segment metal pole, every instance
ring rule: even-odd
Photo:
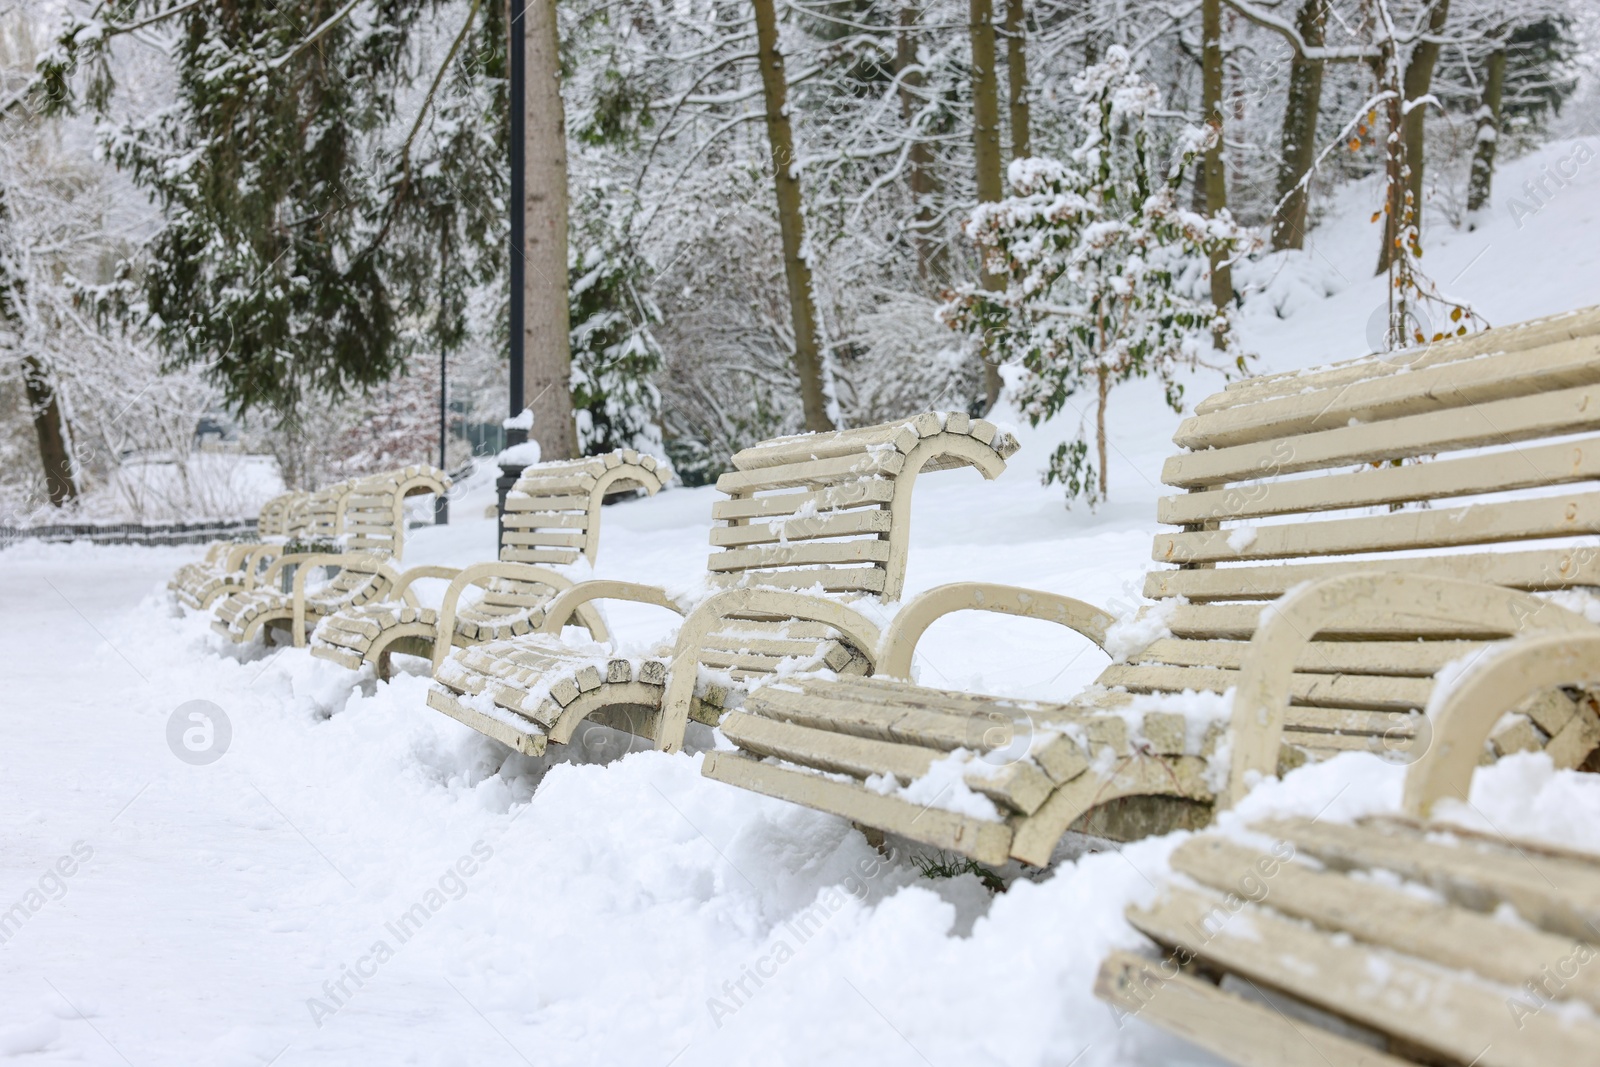
[[[510,214],[509,285],[510,365],[509,416],[516,417],[524,409],[525,283],[525,218],[526,196],[525,182],[526,74],[525,21],[526,0],[509,0]],[[523,443],[527,438],[524,430],[507,430],[506,445]]]
[[[447,350],[442,344],[440,355],[439,426],[439,470],[447,472],[447,439],[448,421],[447,398]],[[434,510],[436,525],[449,524],[449,502],[447,493],[436,494]]]
[[[509,417],[519,416],[524,408],[525,298],[526,251],[525,238],[526,183],[525,178],[526,102],[526,0],[508,0],[510,201],[508,274],[509,278]],[[503,538],[507,495],[516,482],[521,467],[502,467],[497,483],[497,545]],[[507,447],[527,442],[527,430],[507,428],[504,442]]]

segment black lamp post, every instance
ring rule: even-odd
[[[447,349],[441,345],[440,362],[439,416],[439,470],[447,472],[447,443],[448,421],[447,394]],[[436,525],[449,524],[449,502],[447,493],[440,493],[435,496],[434,511]]]
[[[526,75],[525,30],[526,0],[508,0],[510,200],[508,275],[509,279],[509,417],[516,418],[524,409],[525,295],[525,181]],[[497,480],[498,513],[503,519],[507,494],[520,475],[521,465],[501,464],[501,475]],[[506,427],[504,444],[508,447],[527,442],[526,429]]]

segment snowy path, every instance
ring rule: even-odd
[[[11,822],[0,863],[5,906],[37,889],[50,900],[7,933],[0,1001],[7,1006],[0,1053],[131,1063],[401,1062],[662,1063],[821,1062],[923,1063],[918,1047],[966,1049],[948,1062],[1022,1062],[1083,1048],[1050,1015],[1061,988],[1025,960],[1048,944],[1027,931],[1057,907],[1029,885],[1009,896],[1011,952],[976,951],[994,983],[1020,963],[1042,986],[1013,1007],[1032,1024],[976,1028],[944,1010],[953,987],[979,1001],[973,941],[944,937],[960,909],[969,925],[990,898],[970,877],[931,892],[904,863],[889,866],[837,821],[730,792],[698,778],[694,759],[638,754],[608,768],[558,766],[526,805],[533,778],[492,771],[492,747],[421,706],[421,678],[404,679],[323,719],[344,701],[350,678],[289,649],[244,664],[216,654],[200,620],[172,618],[149,592],[186,554],[180,551],[19,547],[3,557],[2,635],[12,656],[3,728],[8,770],[0,795]],[[211,766],[188,766],[167,747],[165,721],[180,702],[214,698],[234,728],[228,751]],[[1139,877],[1126,860],[1110,858],[1114,885]],[[931,934],[951,959],[933,968],[923,958]],[[75,850],[81,864],[59,882],[47,873]],[[1090,954],[1063,953],[1081,980],[1093,969]],[[1113,918],[1121,893],[1096,894],[1103,919]]]

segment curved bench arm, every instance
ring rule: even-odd
[[[1307,583],[1291,591],[1265,610],[1245,655],[1235,691],[1229,727],[1231,762],[1228,785],[1217,801],[1224,808],[1237,802],[1258,780],[1274,776],[1295,666],[1303,649],[1323,631],[1343,623],[1405,616],[1480,627],[1486,632],[1509,636],[1536,630],[1571,632],[1593,631],[1593,624],[1547,600],[1492,584],[1391,572],[1377,572],[1337,577]]]
[[[576,615],[580,615],[584,606],[595,600],[605,599],[629,601],[662,607],[684,616],[687,610],[660,588],[639,583],[616,580],[591,579],[583,581],[563,591],[547,605],[545,618],[537,632],[557,635]]]
[[[976,582],[958,582],[935,587],[924,592],[902,607],[884,633],[877,668],[878,674],[908,679],[917,643],[930,625],[947,614],[963,610],[978,610],[1043,620],[1064,626],[1081,634],[1103,649],[1107,630],[1115,620],[1110,614],[1081,600],[1052,593],[999,584]]]
[[[841,602],[809,594],[762,588],[724,590],[705,599],[687,616],[675,640],[672,659],[668,671],[655,747],[661,751],[680,752],[698,676],[698,662],[705,638],[733,615],[762,614],[798,621],[819,622],[839,630],[850,643],[873,662],[882,637],[876,625],[860,613]]]
[[[433,652],[433,669],[436,673],[451,648],[458,605],[461,596],[467,588],[483,584],[494,578],[505,578],[539,582],[562,592],[574,585],[570,579],[550,569],[532,564],[500,561],[491,561],[463,568],[454,575],[439,608],[437,629]]]
[[[291,601],[293,614],[292,633],[294,647],[304,647],[308,638],[305,632],[306,612],[306,583],[309,574],[318,567],[334,566],[342,570],[353,570],[379,575],[386,575],[392,583],[397,577],[387,556],[364,552],[298,554],[281,559],[273,568],[279,569],[285,559],[292,559],[298,562],[292,585]]]
[[[399,600],[411,607],[419,607],[415,593],[411,591],[410,586],[417,581],[423,579],[432,579],[453,580],[460,572],[461,568],[439,565],[424,565],[410,568],[401,573],[395,581],[390,593],[391,599]]]
[[[212,561],[221,564],[224,570],[230,572],[240,570],[248,559],[257,553],[265,546],[260,542],[225,545],[224,551]]]
[[[263,544],[247,546],[248,550],[243,557],[239,568],[243,570],[243,587],[247,590],[253,589],[261,579],[259,575],[263,568],[282,555],[282,545]]]
[[[1521,637],[1489,649],[1476,658],[1447,691],[1436,694],[1427,711],[1432,730],[1430,748],[1407,770],[1401,809],[1413,817],[1426,818],[1437,800],[1453,797],[1465,800],[1484,744],[1502,715],[1537,693],[1563,685],[1591,685],[1600,681],[1600,627],[1586,633],[1559,632]]]

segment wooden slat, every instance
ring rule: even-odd
[[[1225,992],[1212,983],[1183,974],[1171,963],[1158,970],[1155,964],[1129,953],[1116,951],[1103,962],[1095,983],[1095,994],[1123,1011],[1170,1031],[1240,1067],[1415,1067],[1410,1061],[1398,1059],[1369,1046],[1315,1026],[1297,1023],[1277,1009]]]
[[[1265,886],[1265,901],[1276,911],[1332,931],[1344,931],[1361,940],[1516,987],[1573,952],[1570,939],[1519,926],[1367,880],[1312,869],[1303,863],[1283,861],[1212,834],[1181,843],[1170,858],[1172,868],[1221,893],[1235,892],[1248,877]],[[1600,971],[1586,967],[1564,981],[1563,996],[1579,998],[1600,1007]]]
[[[1228,638],[1250,638],[1264,605],[1256,603],[1181,604],[1173,605],[1168,620],[1168,627],[1174,636],[1193,639]],[[1343,622],[1330,625],[1319,634],[1325,639],[1358,638],[1403,640],[1412,638],[1499,639],[1508,635],[1502,633],[1486,632],[1472,624],[1395,615],[1379,621]]]
[[[792,463],[864,454],[868,448],[889,445],[903,453],[911,450],[921,438],[914,427],[907,419],[897,422],[867,427],[819,433],[811,433],[775,438],[741,450],[732,457],[733,466],[740,471],[755,471]]]
[[[878,452],[846,455],[833,458],[792,463],[750,471],[733,471],[722,474],[717,481],[717,490],[731,496],[763,491],[804,486],[829,486],[884,474],[892,476],[900,473],[906,456],[895,449]]]
[[[1402,557],[1301,564],[1274,564],[1206,569],[1152,571],[1146,575],[1145,595],[1152,598],[1183,597],[1194,603],[1222,600],[1274,600],[1301,583],[1337,576],[1385,572],[1476,581],[1522,590],[1546,590],[1600,584],[1600,550],[1564,547],[1516,552],[1492,552],[1420,557]]]
[[[507,513],[559,511],[584,511],[590,506],[590,499],[587,495],[533,496],[507,495]]]
[[[779,720],[738,712],[731,712],[722,719],[720,726],[724,734],[739,747],[760,757],[769,756],[859,778],[875,774],[893,775],[903,783],[922,777],[941,753],[935,749],[871,739],[833,731],[812,729]]]
[[[1228,482],[1247,481],[1342,465],[1367,463],[1473,447],[1509,444],[1600,428],[1600,388],[1585,386],[1407,417],[1366,425],[1351,425],[1272,440],[1174,455],[1165,461],[1162,478],[1166,484],[1183,488],[1206,487]]]
[[[1293,842],[1295,846],[1337,869],[1385,868],[1432,887],[1463,906],[1486,911],[1508,902],[1522,918],[1545,930],[1571,937],[1592,939],[1600,925],[1600,872],[1594,865],[1481,840],[1453,844],[1431,839],[1423,832],[1388,822],[1380,826],[1354,827],[1298,819],[1267,821],[1257,827],[1261,832]]]
[[[742,749],[755,754],[861,778],[876,774],[892,775],[904,784],[924,776],[933,762],[943,755],[938,750],[859,737],[834,731],[813,729],[754,715],[731,712],[719,723],[725,735]],[[1002,769],[983,765],[963,776],[968,787],[1021,814],[1031,814],[1041,806],[1055,786],[1048,776],[1027,763],[1014,763]]]
[[[865,704],[847,697],[830,698],[813,691],[795,691],[786,685],[770,685],[755,691],[747,698],[746,708],[763,716],[819,730],[828,730],[857,737],[919,746],[945,751],[963,747],[977,749],[983,746],[984,730],[994,723],[923,706]]]
[[[1340,388],[1299,393],[1186,418],[1172,440],[1181,447],[1196,450],[1278,438],[1347,425],[1353,419],[1365,423],[1483,403],[1511,397],[1579,387],[1600,382],[1600,336],[1567,340],[1508,357],[1473,359],[1356,382]]]
[[[878,567],[869,567],[810,569],[786,571],[746,571],[716,574],[712,576],[712,583],[725,588],[750,585],[790,589],[808,589],[819,586],[824,592],[882,592],[886,581],[885,571]]]
[[[1505,352],[1522,352],[1568,339],[1600,333],[1600,307],[1561,313],[1432,343],[1401,352],[1370,355],[1328,364],[1322,367],[1264,374],[1229,382],[1225,389],[1201,402],[1195,412],[1204,413],[1278,396],[1298,394],[1309,389],[1339,388],[1361,380],[1411,372],[1416,369]]]
[[[1262,516],[1321,511],[1501,492],[1538,486],[1568,484],[1600,477],[1600,438],[1590,437],[1569,442],[1530,446],[1509,451],[1342,474],[1334,474],[1163,497],[1158,502],[1158,522],[1183,525]]]
[[[710,543],[715,546],[732,547],[771,542],[776,543],[868,533],[888,533],[891,523],[892,514],[880,508],[832,513],[765,524],[753,523],[745,525],[713,527],[710,533]]]
[[[786,493],[714,502],[712,509],[713,519],[734,520],[791,515],[812,503],[818,513],[886,503],[894,500],[895,482],[887,478],[865,478],[848,484],[832,486],[813,492]]]
[[[1422,511],[1407,511],[1378,516],[1283,523],[1255,527],[1244,545],[1237,530],[1208,530],[1157,535],[1151,555],[1157,562],[1180,564],[1206,562],[1253,561],[1372,552],[1383,552],[1498,543],[1600,533],[1600,493],[1579,493]]]
[[[1292,678],[1291,694],[1296,703],[1349,708],[1399,709],[1425,707],[1432,688],[1431,679],[1324,673],[1297,672]],[[1130,665],[1114,664],[1101,673],[1096,683],[1109,687],[1121,687],[1135,693],[1180,692],[1187,689],[1221,693],[1237,684],[1238,672],[1233,670],[1195,667]]]
[[[807,542],[797,544],[774,544],[750,548],[726,549],[712,553],[707,566],[712,572],[739,571],[765,568],[847,563],[884,562],[889,558],[890,546],[887,541],[858,539],[847,541]]]
[[[525,510],[525,512],[510,512],[506,516],[506,530],[587,530],[592,519],[587,512],[539,512],[539,510]]]
[[[574,562],[580,554],[577,550],[554,549],[529,549],[509,547],[501,550],[500,557],[501,561],[552,564],[565,564]]]
[[[870,791],[862,786],[777,767],[728,752],[706,752],[701,771],[706,777],[837,815],[943,849],[956,851],[995,866],[1007,860],[1012,833],[1004,823],[985,821],[935,807],[925,807]]]
[[[1295,664],[1296,670],[1311,670],[1332,673],[1342,672],[1403,677],[1431,678],[1446,664],[1483,650],[1485,643],[1462,641],[1414,641],[1316,641],[1302,647]],[[1241,669],[1250,645],[1245,641],[1163,638],[1153,643],[1131,662],[1142,664]]]
[[[530,545],[546,547],[564,547],[581,548],[587,539],[584,533],[570,533],[519,529],[508,525],[502,536],[502,545]]]
[[[1542,1067],[1589,1062],[1600,1043],[1600,1026],[1549,1011],[1517,1020],[1505,1007],[1506,991],[1438,970],[1391,952],[1345,943],[1253,906],[1245,919],[1234,914],[1224,897],[1175,888],[1151,909],[1129,909],[1132,924],[1165,945],[1183,945],[1207,962],[1279,990],[1457,1061],[1487,1067]]]

